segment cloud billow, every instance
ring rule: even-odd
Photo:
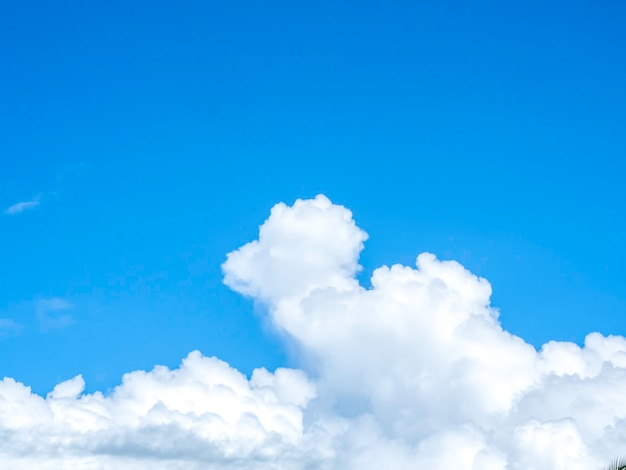
[[[427,252],[418,256],[415,267],[397,265],[375,269],[368,290],[357,283],[358,259],[367,235],[355,224],[350,211],[320,196],[310,200],[299,200],[292,206],[277,204],[260,230],[259,238],[230,253],[223,267],[227,286],[265,305],[273,326],[291,338],[303,359],[303,369],[256,370],[250,380],[222,361],[192,352],[175,371],[160,366],[150,372],[130,372],[111,394],[84,395],[81,376],[60,384],[45,398],[32,394],[26,386],[5,378],[0,385],[0,458],[18,468],[202,468],[371,469],[456,468],[480,470],[584,470],[601,465],[626,448],[626,339],[618,336],[587,335],[583,348],[567,342],[549,342],[539,350],[501,328],[497,311],[490,306],[491,285],[453,261],[442,261]]]

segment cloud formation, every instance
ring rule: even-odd
[[[35,302],[35,309],[36,317],[43,331],[47,331],[54,329],[63,328],[74,323],[72,316],[66,313],[61,313],[72,309],[75,307],[70,303],[63,299],[54,297],[56,298],[40,299]]]
[[[222,361],[192,352],[175,371],[158,366],[151,372],[130,372],[111,394],[84,395],[81,376],[60,384],[46,397],[40,397],[10,378],[0,383],[0,460],[18,468],[179,468],[374,469],[455,468],[481,470],[595,469],[626,449],[626,338],[590,333],[583,345],[551,341],[538,350],[502,328],[490,303],[491,285],[453,261],[442,261],[427,252],[418,256],[415,267],[397,265],[375,269],[368,290],[357,283],[358,259],[367,235],[356,226],[350,211],[320,196],[310,200],[299,200],[292,206],[277,204],[260,230],[258,239],[229,254],[223,266],[226,285],[264,305],[271,322],[297,346],[303,370],[279,369],[273,373],[258,368],[249,380]]]
[[[68,469],[91,468],[206,468],[206,463],[211,462],[212,468],[274,468],[275,462],[285,462],[304,457],[302,448],[303,430],[302,409],[313,395],[313,387],[301,371],[279,369],[272,374],[263,369],[256,370],[250,380],[218,359],[204,357],[197,350],[188,355],[176,371],[159,366],[150,372],[137,371],[125,375],[120,386],[107,396],[98,392],[91,395],[83,394],[84,382],[81,376],[60,383],[44,398],[31,393],[29,388],[6,377],[0,384],[0,460],[6,468]]]
[[[0,337],[5,335],[19,331],[21,327],[18,323],[11,319],[7,318],[0,318]]]
[[[40,197],[39,195],[28,201],[23,201],[12,205],[5,209],[4,214],[7,215],[15,215],[23,212],[30,209],[36,208],[40,203]]]

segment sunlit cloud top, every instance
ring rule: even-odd
[[[355,222],[350,211],[321,195],[313,199],[275,205],[256,239],[229,254],[223,266],[226,285],[263,305],[272,325],[291,341],[301,361],[300,369],[280,368],[271,373],[260,364],[249,378],[222,360],[192,351],[175,370],[159,366],[148,372],[136,371],[125,374],[120,385],[110,392],[85,394],[82,375],[58,384],[46,397],[33,394],[27,386],[7,377],[0,384],[0,457],[12,468],[124,468],[369,469],[457,468],[479,470],[585,470],[599,466],[626,446],[626,338],[589,333],[582,348],[572,343],[551,341],[538,350],[501,327],[498,312],[490,305],[491,287],[486,279],[476,276],[455,261],[443,261],[428,252],[418,255],[415,266],[382,266],[374,271],[369,289],[355,279],[367,235]],[[56,298],[39,301],[45,311],[67,310],[71,304]]]

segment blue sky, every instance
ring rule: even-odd
[[[82,373],[90,390],[104,390],[118,383],[123,372],[164,364],[174,366],[192,349],[220,357],[247,374],[259,364],[271,369],[294,360],[254,305],[223,285],[221,267],[226,254],[252,239],[274,203],[323,194],[352,210],[356,221],[370,236],[361,260],[365,285],[374,267],[400,262],[411,265],[422,250],[456,260],[491,282],[503,326],[537,347],[552,338],[580,342],[589,331],[625,334],[623,316],[626,311],[625,189],[626,119],[625,5],[615,2],[481,2],[470,5],[457,2],[263,2],[187,2],[105,2],[11,2],[0,7],[0,206],[0,376],[10,376],[45,394],[58,382]]]

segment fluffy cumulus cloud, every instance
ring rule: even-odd
[[[158,367],[150,372],[130,372],[111,394],[83,394],[84,383],[80,376],[56,386],[46,398],[34,394],[25,386],[7,378],[0,382],[0,461],[10,468],[134,468],[375,469],[454,468],[481,470],[578,470],[598,468],[626,448],[626,338],[588,334],[584,345],[550,341],[539,350],[501,328],[497,311],[490,306],[491,285],[453,261],[442,261],[427,252],[418,256],[415,267],[396,265],[375,270],[368,289],[356,281],[359,255],[368,236],[356,225],[349,210],[319,196],[311,200],[299,200],[292,206],[278,204],[260,229],[259,238],[230,253],[223,267],[226,285],[264,305],[273,325],[295,343],[303,369],[256,370],[249,379],[218,359],[191,353],[176,370]]]
[[[0,460],[5,468],[69,469],[90,468],[206,468],[207,462],[214,468],[276,468],[277,464],[294,467],[294,459],[306,462],[303,422],[303,409],[314,394],[314,387],[300,370],[279,369],[272,374],[264,369],[255,370],[250,380],[227,364],[215,358],[204,357],[197,351],[189,354],[178,369],[173,370],[160,366],[149,372],[137,371],[125,375],[121,384],[106,397],[101,393],[83,394],[84,382],[81,375],[59,384],[45,398],[31,393],[29,388],[6,377],[0,384]]]

